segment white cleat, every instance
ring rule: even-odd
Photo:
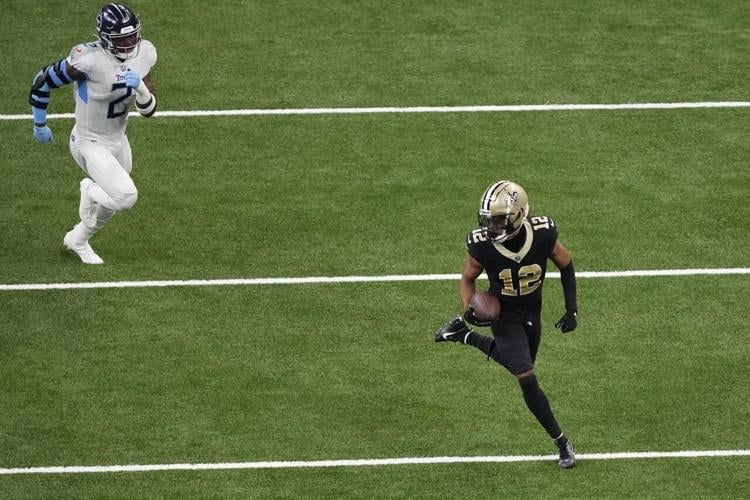
[[[65,247],[77,254],[83,263],[88,264],[103,264],[103,260],[94,252],[88,241],[83,243],[77,242],[73,236],[73,231],[69,231],[65,236],[63,242]]]
[[[88,187],[94,183],[90,178],[84,178],[80,183],[80,192],[79,215],[82,222],[90,229],[96,228],[96,202],[92,200],[87,191]]]

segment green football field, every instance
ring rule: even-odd
[[[128,127],[139,199],[133,210],[118,215],[90,242],[106,264],[88,267],[62,248],[62,236],[76,223],[81,173],[67,150],[73,104],[70,87],[53,91],[50,109],[54,143],[45,146],[32,140],[28,90],[34,73],[92,37],[98,2],[4,0],[0,28],[5,70],[0,107],[0,498],[750,498],[750,204],[750,105],[747,92],[750,12],[744,2],[672,1],[472,2],[131,1],[160,57],[153,73],[160,112],[152,119],[132,118]],[[507,177],[526,187],[533,214],[553,216],[578,270],[579,328],[566,336],[551,327],[564,311],[560,281],[551,272],[545,289],[544,338],[535,370],[560,422],[582,456],[576,468],[563,472],[551,458],[555,448],[525,406],[515,379],[472,347],[433,343],[433,331],[459,311],[458,278],[480,197],[488,184]],[[559,105],[636,104],[626,108],[549,110]],[[478,112],[458,106],[522,106]],[[672,109],[652,109],[653,103],[694,103]],[[413,107],[453,107],[416,113]],[[195,112],[238,110],[238,115]]]

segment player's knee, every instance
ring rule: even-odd
[[[535,381],[535,374],[533,368],[530,368],[520,373],[516,373],[515,375],[521,385],[524,385],[524,383],[533,383],[532,380]]]
[[[126,192],[118,194],[117,196],[113,197],[113,199],[117,206],[117,210],[120,211],[128,210],[134,206],[138,198],[138,191],[134,186],[132,189]]]
[[[534,396],[540,389],[538,382],[534,374],[523,377],[519,377],[518,381],[525,398]]]

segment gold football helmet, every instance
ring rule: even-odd
[[[478,213],[478,223],[492,241],[501,243],[515,236],[520,230],[526,217],[529,213],[528,196],[524,189],[519,185],[511,181],[502,180],[494,183],[488,187],[482,196]]]

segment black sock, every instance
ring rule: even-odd
[[[563,434],[560,434],[558,437],[553,440],[555,444],[558,448],[562,450],[564,448],[568,441],[567,437]]]
[[[494,343],[494,339],[490,337],[485,336],[472,331],[466,337],[466,344],[470,345],[475,347],[481,351],[489,357]]]
[[[553,414],[547,398],[539,386],[534,374],[530,376],[521,378],[519,381],[527,407],[534,415],[553,440],[561,436],[562,432]]]

